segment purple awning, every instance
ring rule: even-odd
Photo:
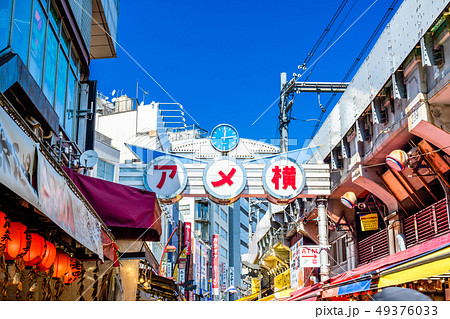
[[[152,241],[159,241],[161,232],[161,209],[157,200],[155,193],[91,177],[79,174],[70,169],[64,167],[65,171],[107,226],[111,228],[114,235],[118,238],[139,238],[145,231],[145,236],[142,237],[143,240]]]

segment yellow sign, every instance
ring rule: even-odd
[[[284,272],[276,276],[274,280],[274,290],[275,292],[288,288],[290,288],[290,269],[289,269]]]
[[[259,292],[260,288],[260,283],[258,278],[252,278],[252,294],[257,293]]]
[[[378,230],[378,217],[377,213],[369,213],[371,214],[362,215],[360,216],[361,224],[362,231],[365,231]]]

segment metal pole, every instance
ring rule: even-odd
[[[161,266],[163,259],[165,253],[168,245],[172,237],[175,233],[178,228],[176,226],[175,228],[167,241],[162,254],[160,262],[159,267],[158,275],[160,276],[161,274]]]
[[[288,126],[289,122],[287,114],[287,96],[288,92],[286,92],[285,88],[287,81],[287,73],[281,73],[281,92],[279,105],[280,109],[279,120],[280,142],[280,148],[282,153],[288,151]]]
[[[328,228],[326,202],[327,202],[326,198],[322,197],[317,197],[318,219],[318,233],[320,249],[320,278],[322,282],[323,282],[329,279],[329,267],[328,244]]]

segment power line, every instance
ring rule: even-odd
[[[359,63],[365,53],[368,49],[388,18],[392,11],[393,11],[399,0],[394,0],[375,29],[363,48],[359,54],[346,74],[341,82],[342,83],[346,82],[356,67]],[[335,92],[329,100],[323,109],[319,116],[319,121],[322,121],[324,115],[328,107],[333,101],[337,94]],[[317,122],[315,126],[311,135],[310,139],[313,139],[319,128],[321,122]]]

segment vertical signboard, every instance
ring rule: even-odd
[[[191,224],[190,222],[186,222],[185,225],[185,242],[186,252],[189,257],[191,254]]]
[[[291,246],[290,251],[290,280],[291,288],[292,290],[296,290],[302,288],[304,285],[304,281],[303,270],[300,266],[300,248],[303,244],[303,238],[301,238],[298,242]]]
[[[219,240],[218,235],[213,235],[213,240],[212,261],[212,284],[213,294],[215,295],[219,295]]]
[[[195,239],[194,246],[194,283],[196,286],[196,292],[197,294],[201,294],[201,247],[200,243],[196,240]]]
[[[201,287],[203,291],[206,291],[207,289],[207,259],[208,253],[207,248],[203,245],[201,245]]]
[[[227,276],[226,268],[225,266],[225,262],[221,262],[221,291],[225,291],[227,288],[226,282]]]
[[[235,285],[234,278],[234,267],[230,267],[229,270],[229,285],[230,287]]]

